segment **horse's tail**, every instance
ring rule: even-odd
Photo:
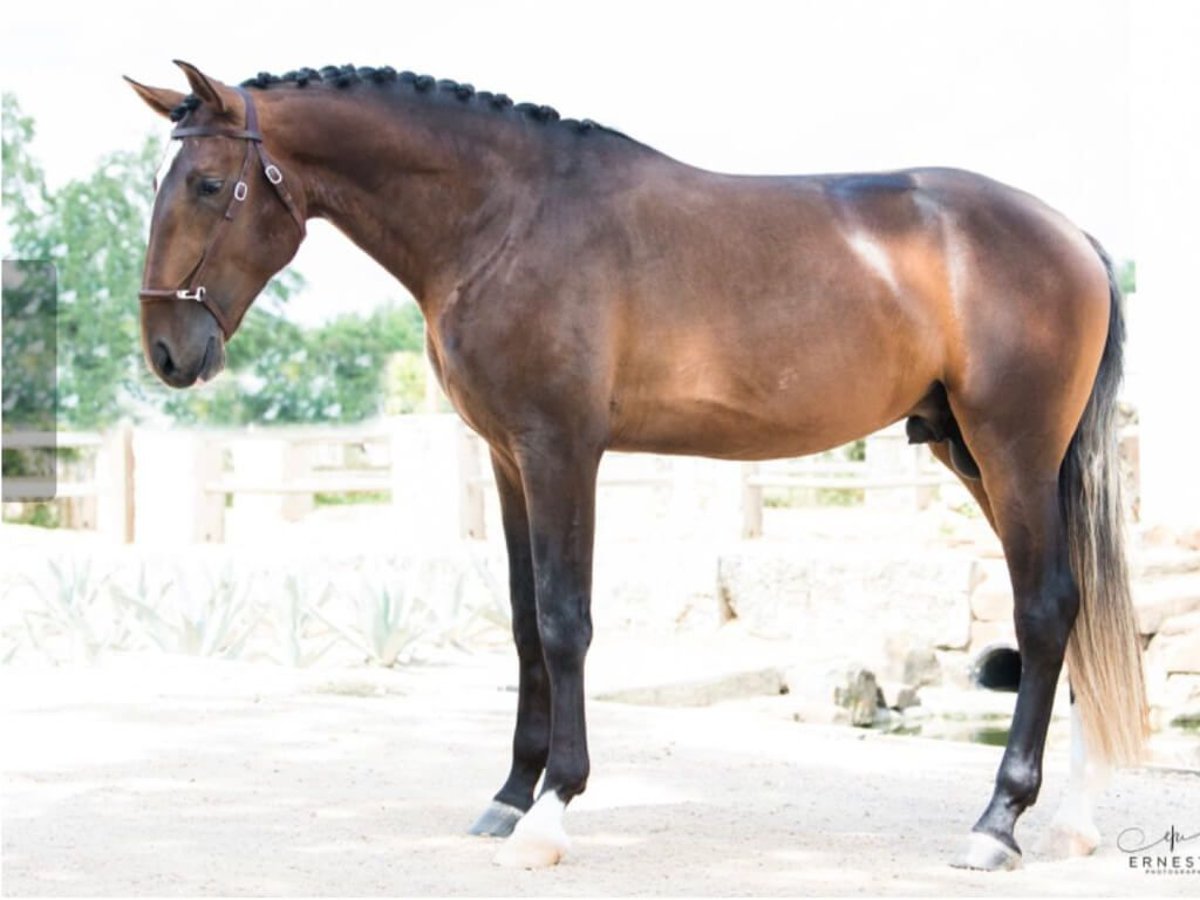
[[[1110,315],[1106,342],[1090,398],[1070,444],[1060,472],[1060,498],[1067,529],[1071,566],[1080,594],[1080,610],[1069,640],[1066,656],[1071,687],[1081,715],[1089,753],[1118,765],[1134,765],[1140,758],[1148,732],[1148,709],[1141,660],[1141,647],[1132,604],[1124,545],[1117,435],[1117,393],[1123,374],[1123,347],[1125,332],[1121,293],[1114,274],[1112,261],[1096,240],[1088,236],[1107,271],[1110,288]]]

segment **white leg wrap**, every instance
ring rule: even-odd
[[[1053,819],[1050,832],[1043,845],[1043,852],[1054,857],[1083,856],[1091,854],[1099,844],[1100,836],[1092,818],[1092,811],[1096,797],[1108,783],[1109,772],[1107,767],[1089,758],[1080,715],[1076,705],[1071,705],[1071,764],[1068,788],[1062,804]]]
[[[546,791],[519,821],[511,836],[503,844],[493,860],[501,866],[530,869],[549,867],[559,862],[569,849],[570,842],[563,825],[565,805],[553,791]]]

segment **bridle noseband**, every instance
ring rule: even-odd
[[[285,183],[282,172],[269,156],[263,146],[256,110],[250,94],[239,86],[238,91],[245,103],[245,129],[229,129],[212,126],[178,126],[172,131],[171,140],[181,140],[188,137],[224,137],[246,141],[247,146],[242,165],[229,202],[222,217],[215,226],[198,260],[184,280],[182,287],[175,289],[143,288],[138,292],[141,302],[166,299],[194,300],[202,305],[215,319],[227,341],[238,323],[231,323],[219,306],[209,299],[206,288],[201,281],[201,275],[206,264],[227,231],[227,227],[248,195],[247,175],[254,157],[258,157],[264,175],[294,220],[303,239],[306,233],[305,219]]]

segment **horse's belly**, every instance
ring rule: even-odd
[[[904,416],[928,389],[928,384],[906,391],[854,389],[855,385],[842,384],[839,391],[782,387],[768,396],[742,396],[728,392],[681,391],[633,398],[625,405],[618,399],[613,409],[612,449],[748,460],[801,456],[833,448],[873,432]]]

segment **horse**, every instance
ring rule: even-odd
[[[213,378],[224,365],[225,347],[261,288],[297,253],[309,218],[327,219],[399,280],[421,306],[432,367],[459,416],[487,441],[501,505],[519,680],[510,773],[470,832],[503,839],[495,861],[528,868],[554,865],[569,849],[563,811],[586,788],[589,770],[583,667],[592,634],[590,610],[597,466],[608,449],[752,460],[810,455],[900,421],[964,482],[1001,540],[1010,574],[1022,671],[1011,730],[989,801],[953,864],[982,870],[1012,869],[1023,857],[1013,827],[1040,793],[1044,742],[1065,659],[1072,693],[1073,751],[1070,785],[1051,832],[1071,852],[1090,853],[1099,840],[1089,808],[1109,766],[1137,763],[1148,732],[1146,699],[1123,545],[1115,422],[1124,335],[1122,304],[1111,261],[1099,243],[1038,199],[975,173],[939,167],[857,175],[739,176],[695,169],[592,120],[561,119],[552,108],[389,67],[304,69],[230,86],[179,60],[191,92],[130,84],[155,112],[172,120],[179,149],[155,195],[141,294],[141,334],[147,363],[164,383],[181,389]]]

